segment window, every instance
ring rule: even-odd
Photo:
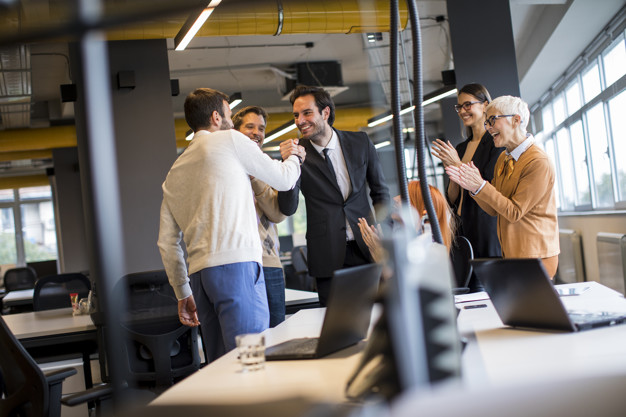
[[[14,264],[23,265],[28,262],[51,260],[57,259],[56,227],[50,186],[43,187],[33,187],[14,190],[0,190],[0,211],[1,215],[0,246],[0,264]]]
[[[613,155],[617,155],[621,157],[615,158],[618,201],[626,201],[626,157],[625,159],[626,151],[626,91],[623,91],[609,102],[609,109],[612,132]]]
[[[594,98],[601,92],[601,88],[599,68],[597,62],[583,74],[582,78],[583,92],[585,103],[590,102]]]
[[[579,110],[582,104],[580,90],[580,85],[577,78],[576,81],[568,87],[565,93],[568,112],[570,116]]]
[[[555,184],[560,184],[559,179],[560,171],[557,167],[557,162],[555,156],[554,142],[553,139],[549,139],[544,142],[544,149],[546,152],[556,170],[556,180]],[[558,186],[555,186],[557,208],[561,208],[561,194]]]
[[[604,103],[599,103],[586,113],[591,154],[592,167],[597,207],[611,207],[614,205],[613,194],[613,187],[611,175],[611,168],[606,127],[604,113]]]
[[[582,122],[578,119],[570,128],[570,134],[572,150],[573,154],[574,170],[577,187],[576,188],[576,202],[578,206],[583,205],[591,205],[591,194],[590,189],[588,168]]]
[[[623,37],[608,48],[606,53],[603,56],[603,63],[606,86],[610,86],[622,77],[626,72],[626,45]]]
[[[568,131],[566,128],[562,128],[557,132],[556,137],[560,169],[562,178],[574,178],[574,172],[572,160],[572,154]],[[575,197],[576,193],[574,181],[563,181],[562,188],[562,196],[561,205],[563,209],[573,210],[575,206]]]
[[[549,104],[542,109],[542,111],[543,131],[548,132],[552,131],[555,127],[553,119],[552,106]]]
[[[562,95],[558,95],[554,100],[552,104],[554,118],[555,126],[560,125],[566,118],[565,100]]]

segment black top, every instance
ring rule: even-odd
[[[466,237],[472,245],[474,258],[502,257],[500,244],[497,235],[497,218],[489,215],[483,210],[469,194],[467,190],[461,189],[463,196],[462,208],[459,227],[457,229],[457,234]],[[497,159],[504,148],[495,148],[493,139],[489,132],[485,132],[472,158],[474,165],[478,168],[483,179],[490,183],[494,175],[494,170]],[[468,144],[472,139],[472,135],[456,147],[458,155],[462,159]],[[461,192],[455,201],[449,201],[455,213],[460,202]]]

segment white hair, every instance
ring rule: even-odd
[[[530,115],[528,104],[518,97],[510,96],[501,96],[496,98],[486,107],[485,112],[492,108],[504,114],[508,114],[519,115],[521,119],[519,127],[522,134],[526,136]]]

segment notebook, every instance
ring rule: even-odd
[[[558,294],[546,272],[540,259],[477,259],[471,261],[476,275],[483,285],[503,323],[509,326],[567,331],[571,332],[625,323],[626,319],[626,314],[602,311],[568,312],[560,299]]]
[[[372,308],[377,293],[382,267],[377,264],[369,264],[335,271],[331,284],[331,288],[321,332],[319,338],[302,338],[294,339],[266,348],[266,360],[286,360],[319,358],[357,343],[365,338],[369,327]]]

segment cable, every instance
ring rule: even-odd
[[[418,170],[422,195],[430,223],[434,241],[443,245],[443,240],[440,228],[432,200],[425,167],[425,140],[423,110],[422,104],[423,98],[423,81],[422,70],[421,37],[419,18],[415,0],[407,0],[413,41],[413,55],[414,71],[413,80],[415,104],[414,118],[415,122],[415,133],[418,162]],[[391,24],[393,29],[391,33],[397,32],[399,26]],[[406,188],[406,177],[405,173],[402,177],[404,181],[404,185]],[[400,148],[400,154],[402,154],[402,148]],[[394,115],[394,122],[396,118]]]

